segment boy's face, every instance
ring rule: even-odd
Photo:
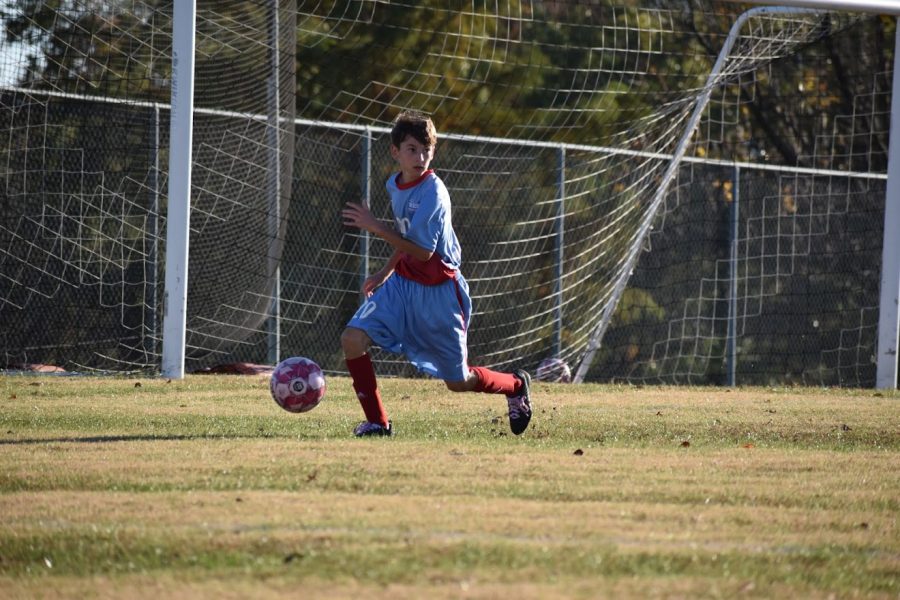
[[[393,159],[397,162],[402,174],[401,183],[408,183],[416,180],[428,169],[434,154],[434,146],[426,146],[412,136],[407,135],[398,148],[392,144],[390,148]]]

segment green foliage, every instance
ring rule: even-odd
[[[165,77],[171,58],[158,54],[159,49],[141,40],[151,40],[166,19],[153,2],[136,5],[134,10],[122,10],[113,3],[104,5],[96,3],[87,10],[81,3],[62,0],[47,2],[27,0],[0,10],[4,18],[5,38],[11,42],[24,42],[35,49],[21,78],[23,84],[63,91],[111,96],[140,95],[147,99],[168,99],[168,87]]]
[[[529,131],[546,131],[555,141],[608,143],[637,129],[642,122],[672,108],[701,85],[736,14],[687,3],[687,12],[660,10],[653,4],[606,2],[586,4],[508,2],[501,8],[476,5],[464,10],[442,0],[430,0],[414,5],[379,4],[361,8],[357,19],[339,20],[322,10],[301,15],[296,32],[296,101],[299,115],[341,121],[351,115],[375,123],[391,120],[386,107],[414,107],[433,113],[444,131],[506,136]],[[169,35],[169,4],[162,2],[142,3],[130,11],[116,10],[115,3],[85,7],[78,3],[26,1],[2,8],[6,40],[34,44],[36,52],[22,82],[53,81],[53,89],[167,100],[171,65],[166,46],[138,42],[154,35]],[[853,65],[860,64],[868,71],[885,74],[891,68],[893,19],[865,20],[860,35],[838,36],[826,44],[834,74],[824,78],[798,54],[776,62],[752,80],[734,81],[724,96],[755,100],[736,113],[712,115],[714,119],[740,122],[724,145],[701,149],[715,156],[746,158],[762,156],[796,165],[814,154],[816,129],[806,125],[831,105],[841,105],[841,114],[853,114]],[[252,66],[265,63],[268,9],[256,1],[220,3],[198,22],[197,99],[212,98],[215,86],[239,81],[250,94],[265,93],[267,70]],[[849,147],[839,156],[859,157],[861,140],[848,136],[841,140]],[[881,151],[868,168],[883,168]],[[886,149],[885,132],[871,142]],[[890,101],[887,94],[872,97],[876,104]],[[875,105],[868,112],[880,115],[885,107]],[[730,110],[727,102],[710,110]],[[808,165],[836,169],[839,165]]]

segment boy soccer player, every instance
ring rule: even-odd
[[[363,289],[366,299],[348,323],[341,337],[342,348],[354,387],[366,417],[354,430],[356,436],[391,436],[393,430],[382,403],[368,349],[373,343],[391,352],[405,354],[408,360],[422,372],[443,379],[449,390],[456,392],[473,391],[506,395],[511,431],[517,435],[526,430],[532,415],[529,391],[530,377],[527,372],[503,373],[480,367],[469,367],[467,361],[467,334],[472,308],[467,282],[460,272],[461,249],[451,222],[451,207],[449,194],[441,179],[430,168],[437,140],[436,130],[431,118],[415,112],[404,112],[396,119],[391,134],[390,153],[400,169],[386,183],[393,211],[396,229],[377,220],[368,208],[358,203],[348,202],[342,212],[344,224],[364,230],[383,239],[395,249],[384,268],[364,280]]]

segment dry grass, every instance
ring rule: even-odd
[[[262,378],[190,377],[181,383],[155,380],[0,377],[0,595],[7,597],[301,597],[484,598],[849,597],[896,598],[900,590],[900,469],[900,394],[808,389],[637,388],[616,386],[537,386],[535,427],[519,439],[507,434],[502,398],[450,394],[436,381],[389,380],[382,383],[399,435],[389,440],[355,440],[348,433],[360,413],[347,379],[330,378],[327,402],[306,416],[285,414],[268,399]]]

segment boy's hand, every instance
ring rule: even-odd
[[[428,261],[433,254],[433,250],[426,249],[406,239],[391,226],[378,220],[366,206],[353,202],[347,202],[342,212],[343,224],[367,231],[381,238],[397,250],[408,254],[421,261]]]
[[[363,292],[365,297],[370,297],[378,287],[379,287],[385,282],[392,272],[392,270],[385,272],[385,268],[367,277],[363,285]]]
[[[342,212],[342,216],[344,220],[344,225],[351,226],[373,233],[377,233],[383,226],[374,216],[368,208],[361,204],[352,202],[347,202]]]

